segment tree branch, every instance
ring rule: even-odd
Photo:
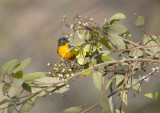
[[[85,113],[91,110],[100,105],[100,104],[99,100],[98,102],[87,109],[81,112],[81,113]]]

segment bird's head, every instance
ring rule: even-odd
[[[70,42],[69,38],[67,38],[63,36],[64,37],[60,37],[58,41],[57,40],[58,47],[62,46],[69,42]]]

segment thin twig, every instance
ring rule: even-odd
[[[156,70],[151,71],[153,72],[148,73],[145,77],[141,79],[133,85],[127,88],[128,89],[132,88],[133,87],[139,83],[143,81],[149,77],[154,73],[158,71]]]
[[[128,49],[117,50],[117,52],[120,51],[130,51],[138,49],[146,49],[147,47],[147,49],[151,47],[155,47],[160,46],[160,44],[156,44],[158,45],[153,45],[143,46],[139,46],[134,48]],[[156,54],[155,52],[154,54]]]
[[[99,100],[98,102],[85,110],[80,113],[85,113],[91,110],[100,105],[100,104]]]
[[[27,99],[20,103],[20,104],[18,105],[23,104],[32,98],[36,96],[42,92],[47,90],[51,88],[56,86],[61,83],[65,83],[69,80],[73,78],[78,76],[79,75],[92,69],[98,68],[98,67],[111,64],[115,64],[119,63],[128,62],[132,61],[133,63],[133,61],[142,62],[159,63],[160,63],[160,60],[154,60],[146,58],[140,58],[134,59],[136,58],[132,58],[128,59],[118,60],[113,61],[105,62],[98,64],[95,65],[87,69],[77,73],[72,76],[69,77],[63,80],[56,83],[54,83],[47,87],[42,89],[42,90],[39,91],[35,93],[31,93],[33,94],[30,96],[31,97]],[[122,86],[121,86],[108,96],[108,98],[113,95],[118,91],[119,91],[119,88],[120,90],[127,81],[127,79],[126,77]]]
[[[145,31],[145,29],[143,27],[140,27],[141,31],[143,31],[145,34],[148,35],[153,41],[155,41],[156,43],[160,43],[160,41],[157,40],[151,35]],[[158,41],[158,42],[157,42]]]

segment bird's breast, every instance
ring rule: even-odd
[[[68,59],[68,60],[76,54],[75,51],[66,51],[70,48],[68,48],[68,44],[66,42],[66,44],[61,46],[58,48],[58,52],[59,56],[63,57],[64,59]]]

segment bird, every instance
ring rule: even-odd
[[[76,52],[75,50],[68,50],[74,46],[72,46],[68,43],[70,42],[69,38],[67,38],[63,36],[62,36],[58,39],[57,43],[58,47],[57,52],[59,56],[66,60],[71,60],[75,58]]]

